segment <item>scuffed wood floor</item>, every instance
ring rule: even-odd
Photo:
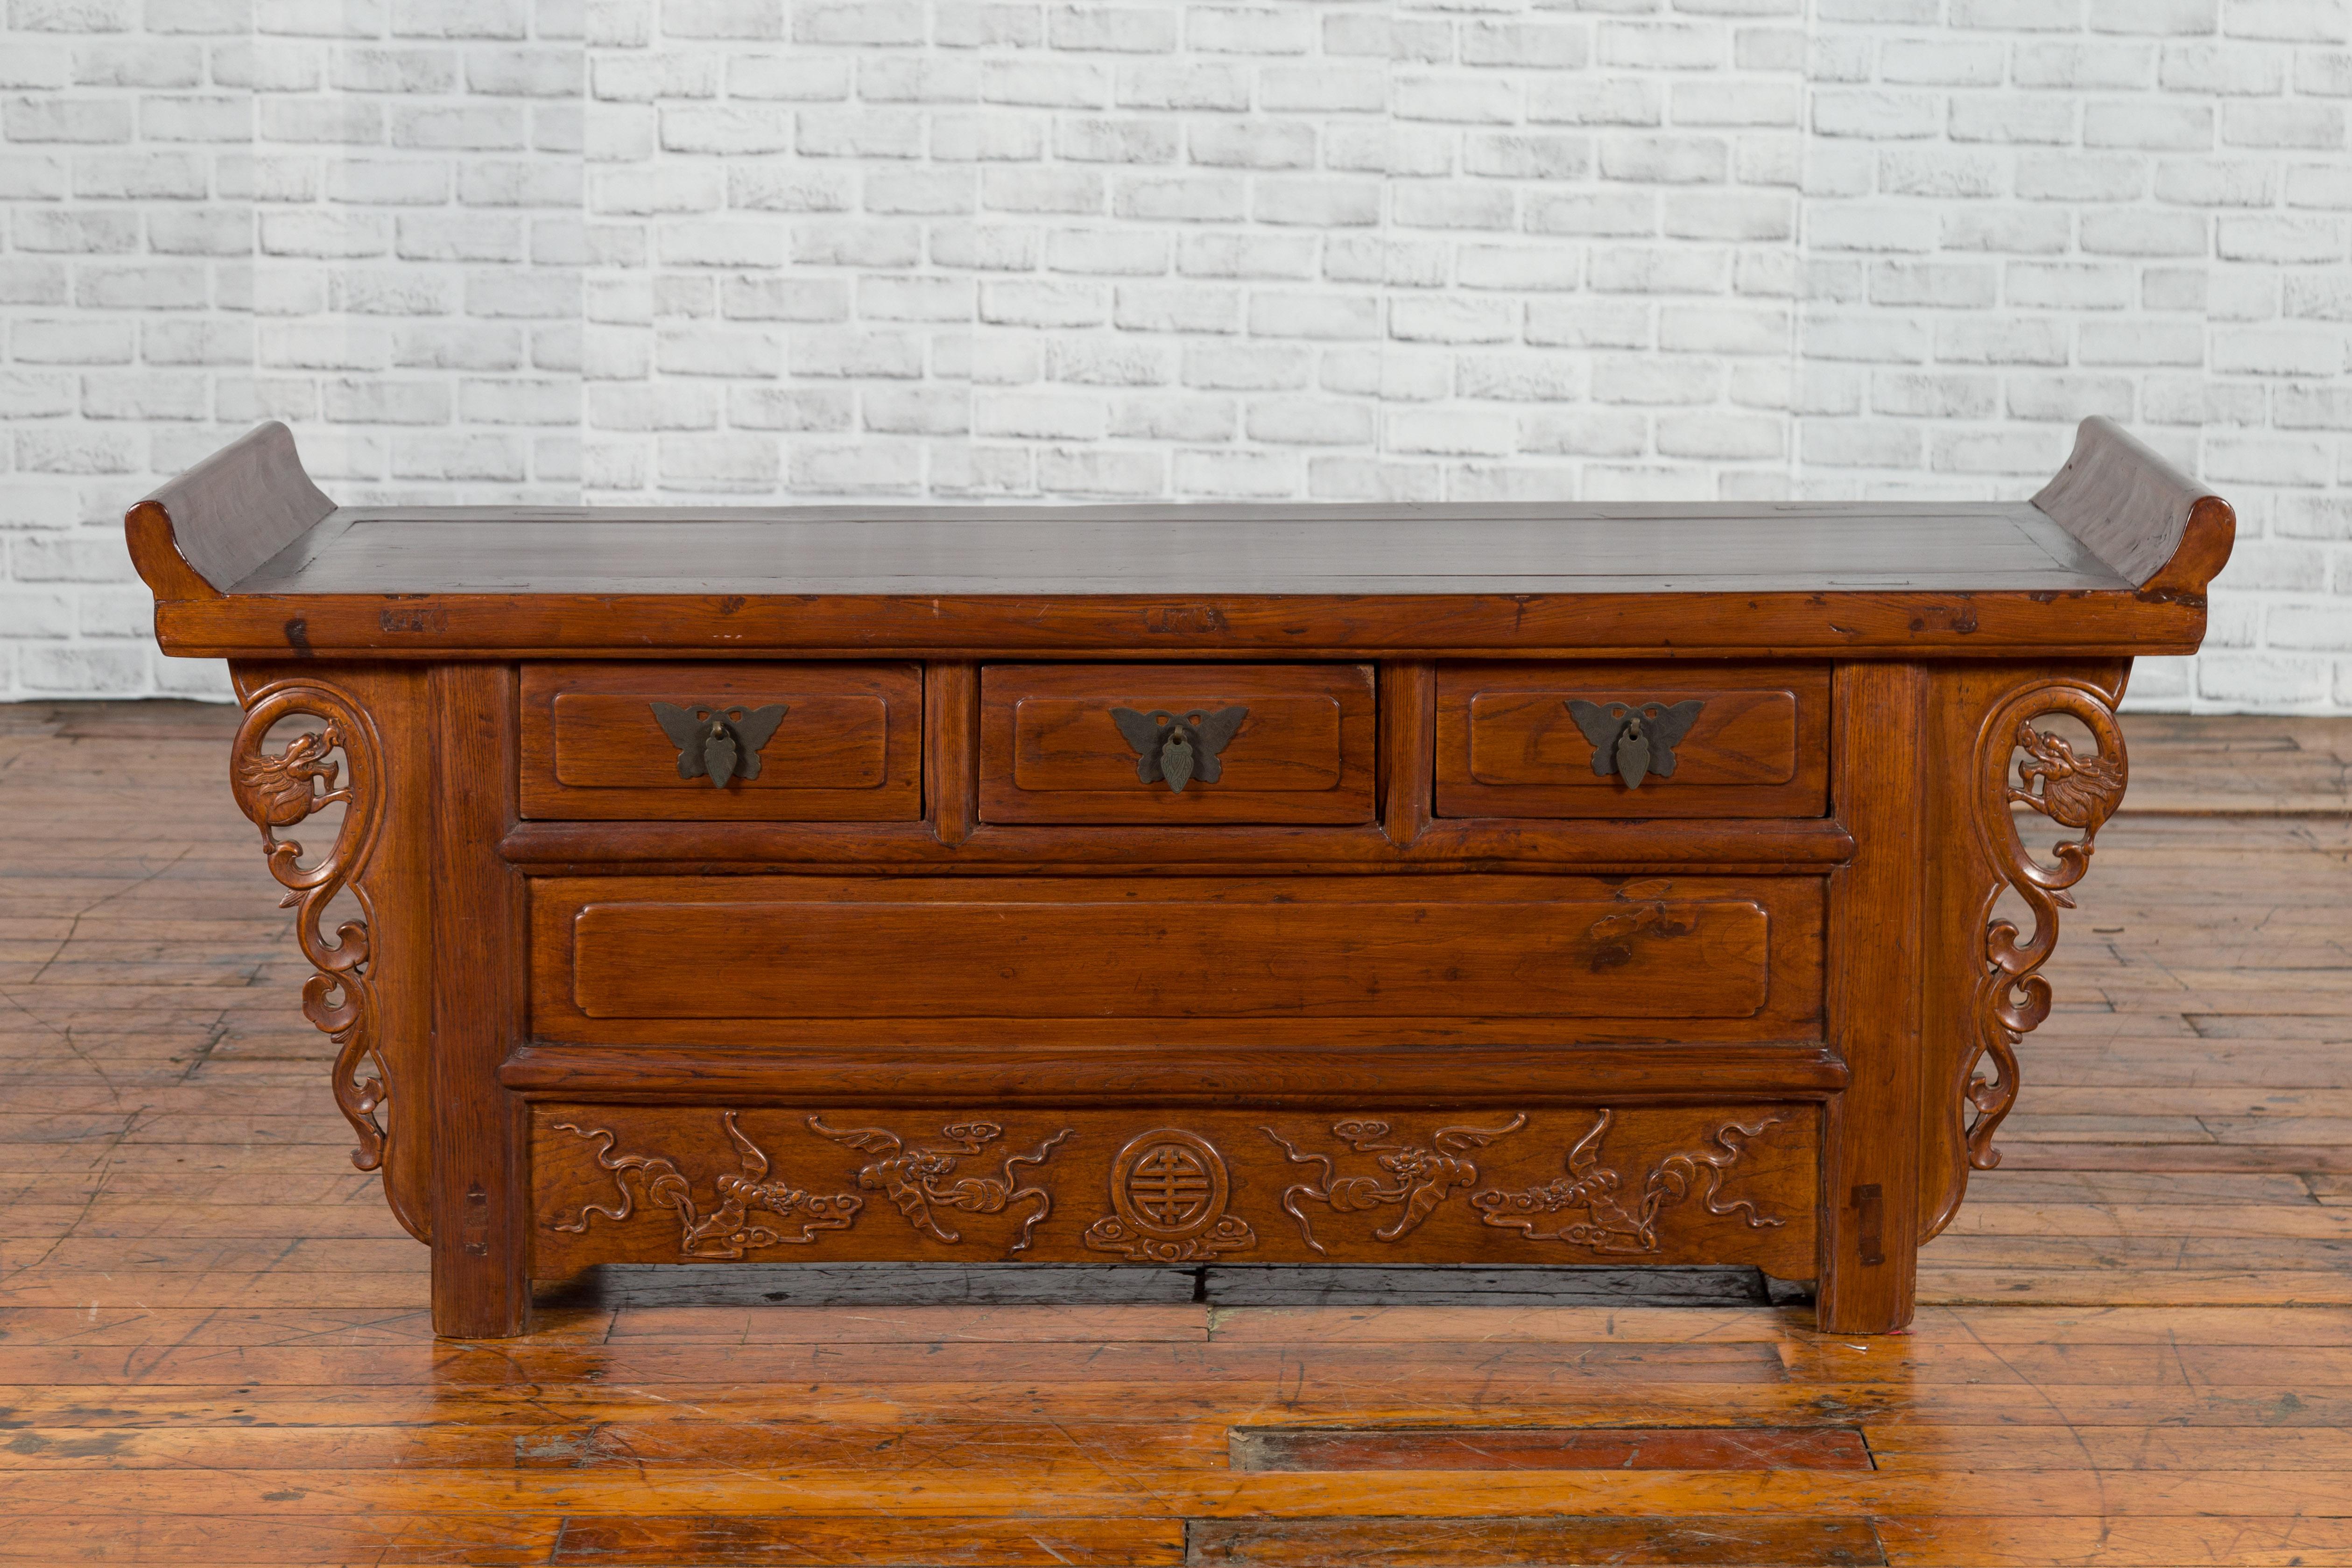
[[[231,712],[158,705],[0,706],[0,1563],[1133,1564],[2352,1564],[2352,722],[2148,719],[2130,723],[2136,807],[2109,827],[2052,972],[2062,1010],[2026,1047],[2028,1083],[2008,1157],[1925,1258],[1917,1332],[1869,1343],[1817,1335],[1802,1306],[1227,1307],[1180,1300],[1061,1306],[667,1306],[643,1288],[549,1311],[533,1342],[436,1346],[425,1319],[425,1260],[349,1163],[319,1037],[299,1017],[292,930],[222,780]],[[1380,1441],[1281,1429],[1353,1424],[1455,1428]],[[1476,1427],[1653,1428],[1482,1436]]]

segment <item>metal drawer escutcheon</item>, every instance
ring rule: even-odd
[[[776,704],[754,709],[698,706],[690,708],[662,702],[649,704],[663,729],[679,750],[677,768],[682,779],[708,776],[714,787],[723,788],[734,776],[754,780],[761,775],[760,753],[787,712],[787,705]]]
[[[1221,778],[1220,753],[1234,736],[1248,715],[1245,706],[1233,705],[1212,713],[1197,710],[1180,716],[1164,709],[1146,713],[1122,706],[1111,708],[1111,716],[1124,737],[1139,753],[1137,774],[1141,782],[1165,782],[1171,792],[1181,793],[1194,778],[1212,784]]]
[[[1594,747],[1593,771],[1601,777],[1615,773],[1629,789],[1638,789],[1646,776],[1671,777],[1677,763],[1673,749],[1687,734],[1706,704],[1696,698],[1669,706],[1650,702],[1634,706],[1621,703],[1597,704],[1580,699],[1568,699],[1565,705],[1585,738]]]

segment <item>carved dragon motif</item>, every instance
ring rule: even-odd
[[[672,1211],[680,1226],[680,1257],[698,1260],[740,1260],[753,1249],[814,1243],[817,1232],[848,1228],[865,1205],[863,1197],[852,1193],[818,1194],[770,1177],[771,1159],[739,1128],[736,1111],[726,1111],[721,1124],[740,1155],[741,1172],[719,1175],[714,1183],[715,1200],[706,1215],[695,1200],[691,1183],[667,1156],[613,1154],[618,1138],[611,1129],[583,1127],[570,1122],[551,1124],[552,1128],[596,1144],[595,1157],[602,1169],[614,1174],[617,1205],[585,1204],[573,1220],[553,1226],[559,1232],[584,1233],[593,1214],[619,1223],[632,1218],[639,1197],[629,1185],[632,1175],[641,1180],[646,1202]],[[774,1224],[753,1218],[764,1213]]]
[[[1720,1201],[1721,1184],[1751,1139],[1789,1118],[1782,1113],[1764,1113],[1750,1120],[1727,1122],[1708,1139],[1715,1148],[1672,1153],[1648,1172],[1637,1197],[1626,1200],[1624,1178],[1614,1169],[1600,1165],[1600,1145],[1613,1119],[1613,1110],[1601,1109],[1593,1126],[1570,1149],[1567,1174],[1535,1186],[1513,1190],[1486,1188],[1469,1199],[1486,1225],[1517,1230],[1528,1240],[1559,1241],[1613,1255],[1658,1251],[1659,1215],[1696,1195],[1709,1214],[1741,1219],[1750,1228],[1778,1228],[1787,1221],[1764,1215],[1748,1200]],[[1549,1216],[1571,1216],[1549,1228],[1539,1228]]]
[[[860,1186],[882,1191],[917,1230],[950,1244],[960,1243],[961,1235],[942,1223],[936,1211],[947,1210],[982,1215],[1001,1214],[1018,1203],[1032,1206],[1009,1252],[1026,1250],[1035,1227],[1050,1213],[1051,1198],[1042,1186],[1014,1186],[1014,1166],[1044,1164],[1053,1149],[1074,1134],[1075,1129],[1065,1129],[1042,1142],[1031,1155],[1007,1155],[999,1176],[956,1176],[958,1159],[979,1152],[1003,1136],[999,1124],[982,1121],[950,1124],[940,1131],[950,1146],[908,1145],[898,1134],[878,1127],[835,1129],[812,1113],[806,1124],[813,1131],[858,1153],[876,1156],[857,1173]]]
[[[302,988],[302,1011],[338,1048],[331,1082],[338,1104],[359,1137],[352,1161],[361,1170],[376,1170],[384,1164],[390,1134],[379,1113],[393,1090],[379,1033],[370,943],[371,901],[361,879],[375,850],[384,812],[383,749],[374,724],[350,695],[317,680],[291,680],[253,691],[232,750],[231,786],[239,807],[258,828],[271,874],[287,891],[280,906],[296,910],[296,934],[302,952],[316,971]],[[278,834],[334,804],[345,810],[331,847],[309,868],[302,866],[303,844]],[[264,749],[269,729],[291,716],[317,719],[322,727],[298,734],[280,753]],[[357,905],[357,917],[339,924],[331,941],[320,927],[328,904],[346,892]],[[420,1235],[419,1222],[404,1213],[403,1223]],[[349,779],[337,787],[345,763]]]
[[[2106,755],[2107,738],[2101,739],[2101,752],[2088,759],[2079,758],[2069,743],[2062,737],[2033,729],[2029,722],[2018,723],[2015,744],[2029,754],[2017,766],[2021,787],[2007,789],[2009,802],[2026,805],[2063,827],[2085,831],[2082,853],[2086,860],[2091,849],[2089,839],[2116,810],[2126,789],[2127,776],[2118,732],[2114,737],[2115,755]]]
[[[1976,741],[1977,795],[1971,813],[1980,851],[2000,879],[2019,894],[2032,914],[2032,935],[1991,913],[2001,887],[1989,888],[1982,906],[1984,962],[1972,1010],[1977,1040],[1962,1063],[1952,1113],[1961,1119],[1969,1163],[1973,1169],[1994,1169],[2000,1160],[1991,1140],[2016,1102],[2020,1082],[2017,1046],[2049,1016],[2053,994],[2041,969],[2056,947],[2060,910],[2074,907],[2068,891],[2086,874],[2096,832],[2117,808],[2127,781],[2127,757],[2109,697],[2084,683],[2064,682],[2036,685],[2010,695],[1987,716]],[[2011,807],[2022,806],[2080,835],[2053,845],[2054,867],[2043,864],[2028,852]],[[2070,715],[2090,729],[2097,755],[2081,758],[2063,738],[2034,727],[2032,720],[2055,714]],[[1940,1230],[1958,1203],[1955,1189],[1928,1234]]]
[[[1501,1127],[1446,1126],[1436,1129],[1428,1146],[1387,1141],[1391,1124],[1377,1120],[1346,1120],[1333,1124],[1332,1133],[1358,1154],[1370,1154],[1383,1176],[1339,1176],[1329,1155],[1303,1153],[1271,1127],[1261,1128],[1295,1164],[1321,1164],[1321,1181],[1295,1184],[1285,1190],[1281,1205],[1295,1221],[1308,1249],[1324,1254],[1299,1201],[1324,1205],[1337,1215],[1391,1207],[1399,1211],[1373,1232],[1380,1240],[1394,1242],[1412,1232],[1452,1192],[1476,1185],[1479,1170],[1465,1155],[1524,1126],[1528,1118],[1522,1113]]]
[[[270,829],[294,826],[327,805],[352,801],[353,790],[335,788],[339,767],[331,754],[346,746],[338,727],[331,722],[323,732],[304,732],[291,738],[283,753],[241,752],[234,758],[235,787],[247,813],[263,828],[265,844],[271,844]]]

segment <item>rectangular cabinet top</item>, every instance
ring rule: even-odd
[[[2228,507],[2106,421],[2090,420],[2066,468],[2032,501],[1971,503],[1473,504],[692,507],[336,507],[304,474],[284,425],[262,425],[133,507],[127,523],[133,558],[159,601],[159,635],[174,653],[388,650],[971,648],[1216,645],[1323,648],[1857,647],[1950,634],[1997,646],[2170,651],[2201,632],[2203,586],[2226,559],[2233,525]],[[1651,627],[1638,628],[1613,601],[1650,600]],[[1983,597],[2015,601],[1988,617],[1970,607]]]
[[[1159,593],[1192,596],[1726,591],[1898,589],[2095,591],[2132,587],[2042,512],[2023,502],[2006,505],[1433,506],[687,508],[342,507],[230,590],[248,594],[403,593],[1076,595]]]

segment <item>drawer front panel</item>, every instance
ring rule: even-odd
[[[1819,1111],[1811,1103],[1464,1107],[1396,1112],[1335,1099],[1326,1111],[738,1105],[538,1104],[532,1124],[534,1274],[550,1279],[600,1262],[1029,1260],[1052,1262],[1748,1263],[1787,1279],[1814,1271]]]
[[[893,821],[920,816],[921,672],[914,664],[526,664],[522,677],[522,815],[566,820]],[[704,727],[714,717],[726,724],[726,750],[710,753]],[[697,723],[685,744],[669,731],[682,713]],[[732,769],[724,785],[713,784],[712,760]],[[697,772],[681,772],[681,758],[690,757]]]
[[[1813,816],[1827,813],[1829,676],[1825,667],[1481,663],[1445,664],[1439,669],[1436,808],[1440,815],[1530,818]]]
[[[1229,878],[749,878],[701,883],[648,878],[553,879],[534,884],[540,1033],[597,1039],[709,1040],[751,1031],[768,1041],[787,1019],[819,1029],[965,1020],[982,1037],[1010,1020],[1117,1020],[1116,1039],[1193,1024],[1231,1029],[1255,1020],[1343,1039],[1465,1019],[1564,1037],[1793,1039],[1808,1033],[1819,1012],[1822,883],[1815,878],[1702,879],[1627,886],[1589,877]]]
[[[1372,820],[1375,683],[1370,666],[1348,664],[1272,665],[992,665],[982,672],[981,815],[992,821],[1044,823],[1359,823]],[[1170,741],[1192,756],[1181,768],[1171,761]],[[1191,727],[1182,737],[1171,735],[1180,721]],[[1241,709],[1220,729],[1217,716]]]

